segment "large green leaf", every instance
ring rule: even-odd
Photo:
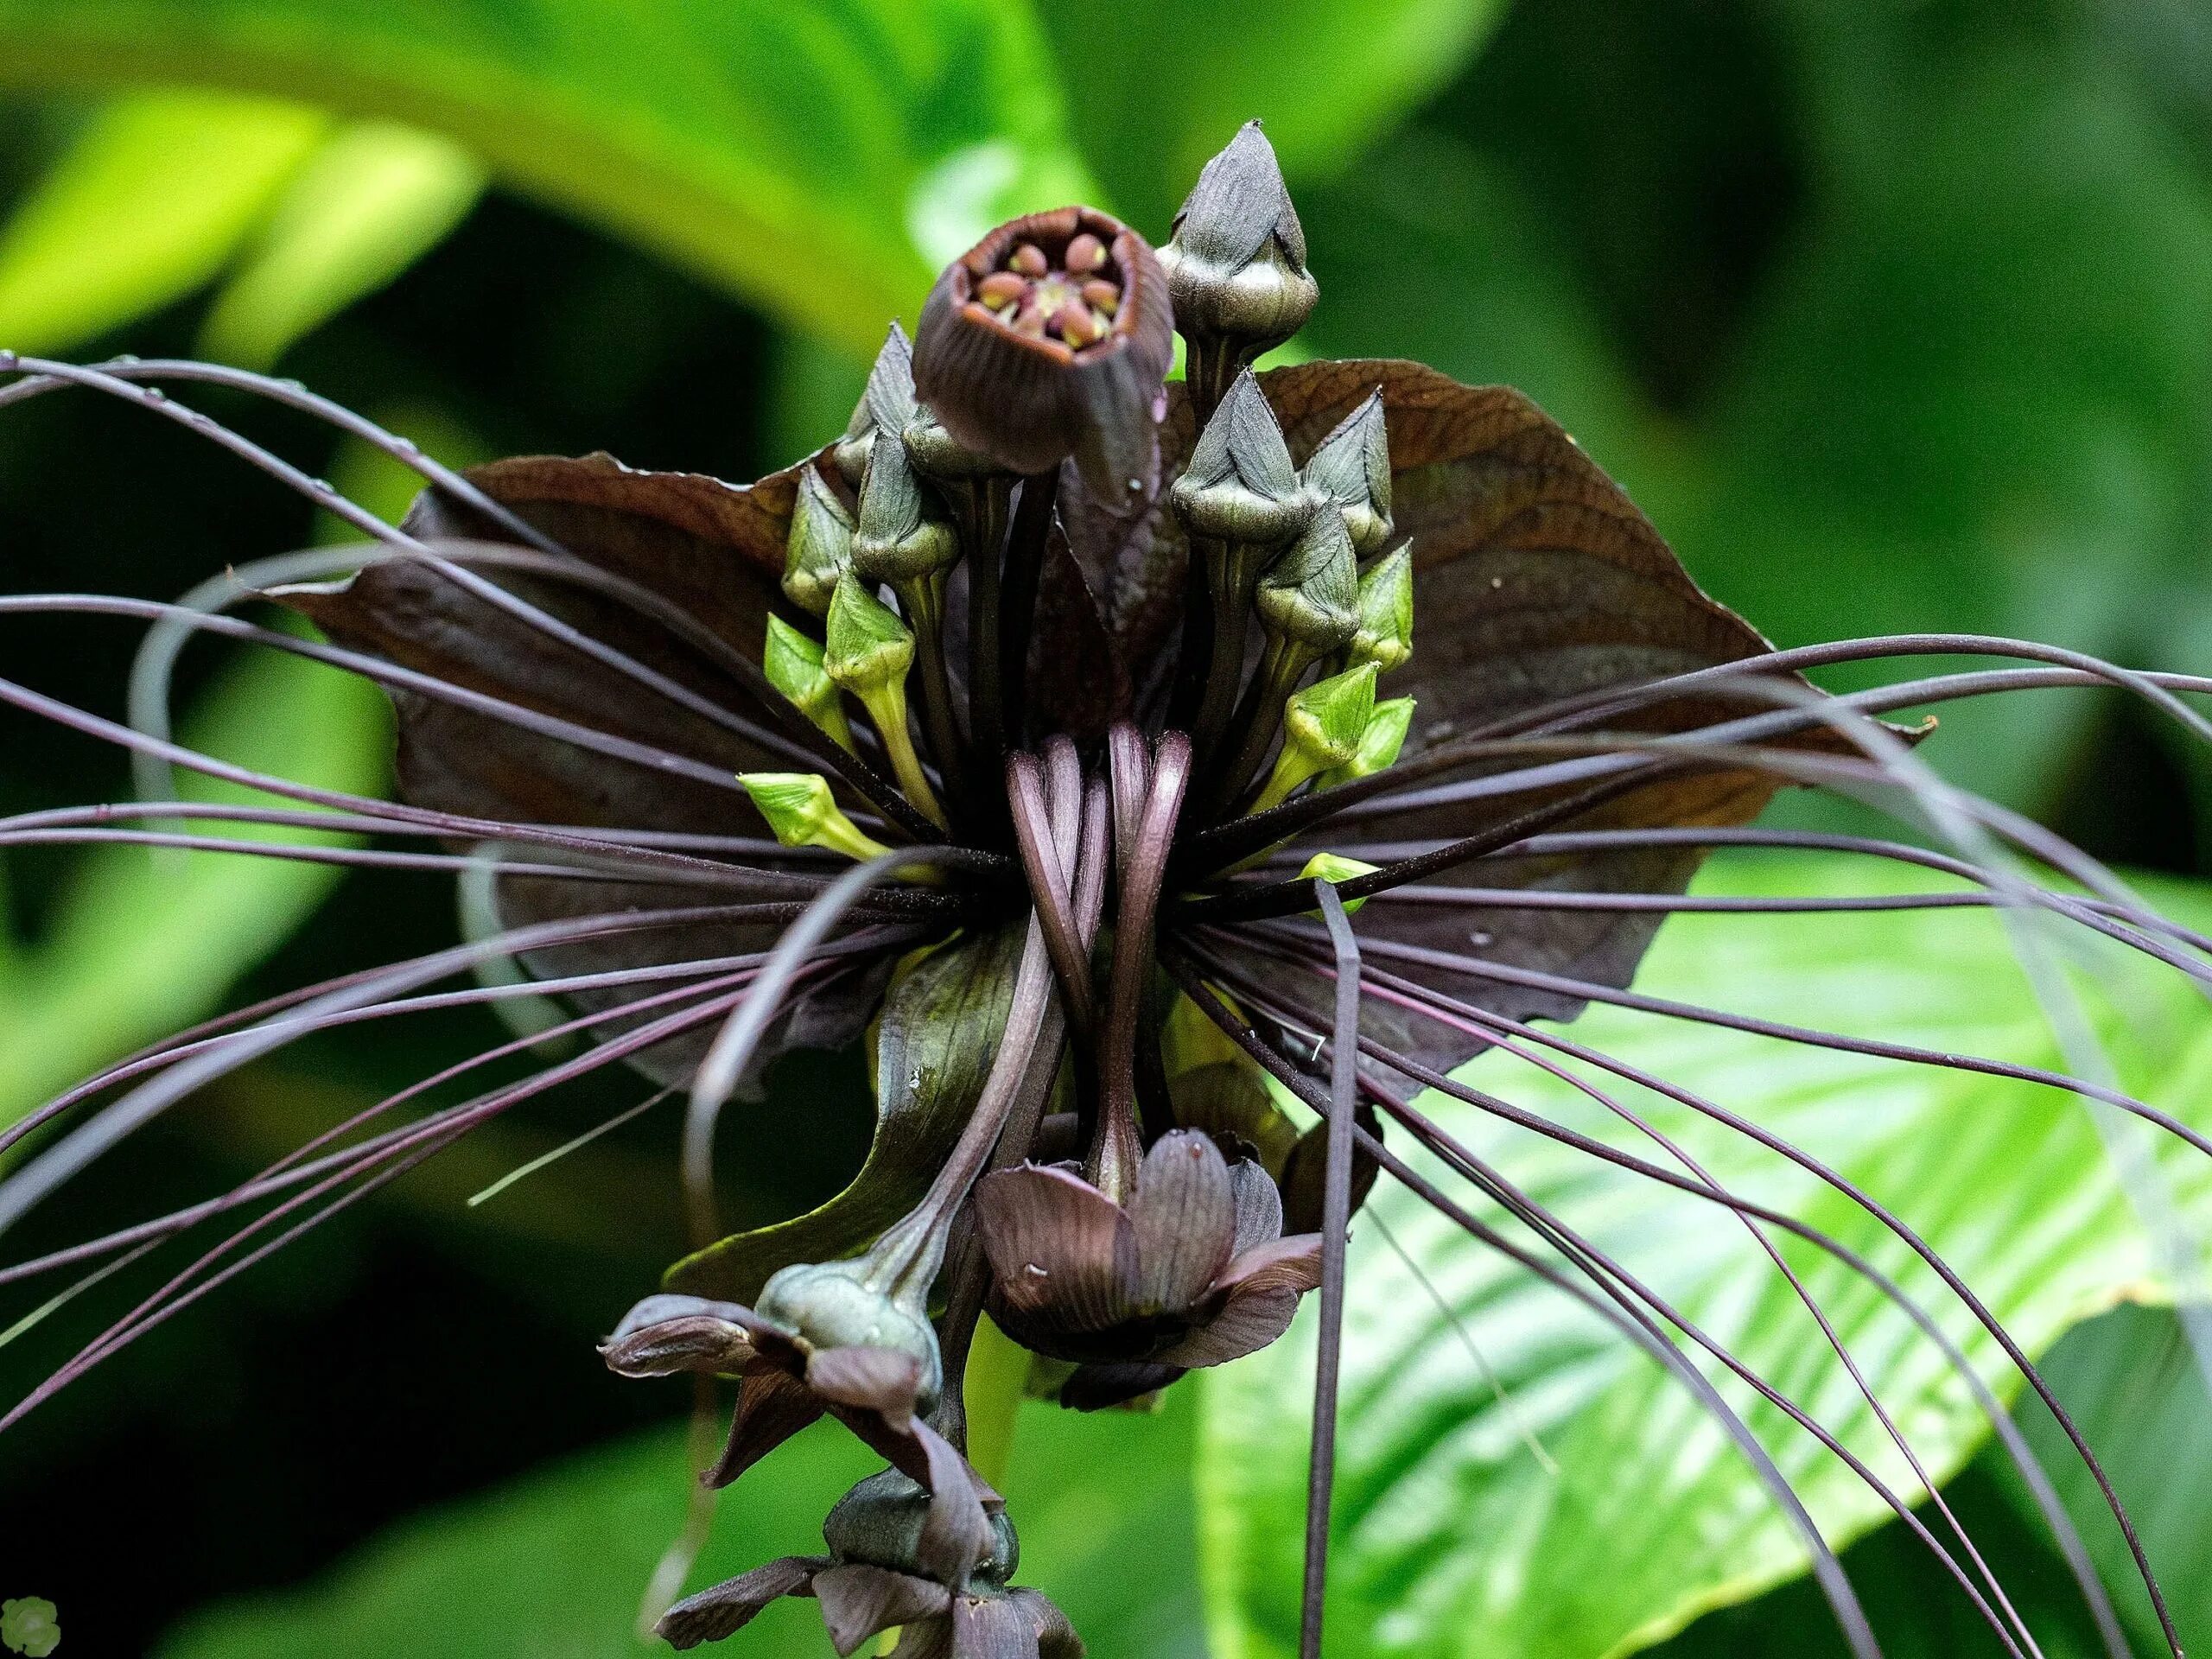
[[[1733,1449],[1677,1382],[1588,1316],[1387,1184],[1374,1209],[1452,1307],[1510,1403],[1504,1404],[1424,1289],[1369,1227],[1355,1240],[1332,1580],[1332,1653],[1595,1659],[1662,1637],[1702,1610],[1740,1599],[1803,1569],[1804,1550]],[[1600,1008],[1573,1027],[1574,1037],[1732,1107],[1826,1159],[1916,1224],[2032,1352],[2088,1313],[2152,1280],[2152,1256],[2107,1164],[2088,1108],[2061,1092],[1945,1070],[1915,1068]],[[1649,992],[1828,1027],[2051,1065],[2058,1056],[1996,917],[1975,910],[1680,918],[1662,933],[1638,983]],[[1815,1413],[1895,1484],[1910,1478],[1803,1309],[1738,1226],[1712,1208],[1461,1108],[1437,1107],[1453,1132]],[[1214,1628],[1230,1659],[1294,1652],[1313,1342],[1310,1321],[1259,1357],[1208,1376],[1202,1493]],[[1787,1251],[1933,1471],[1955,1470],[1986,1432],[1969,1395],[1900,1314],[1834,1262],[1794,1243]],[[1922,1266],[1866,1215],[1792,1167],[1656,1096],[1631,1090],[1631,1102],[1732,1185],[1829,1230],[1897,1275],[1995,1376],[1994,1348]],[[2185,985],[2125,973],[2126,1026],[2097,1002],[2124,1078],[2158,1103],[2212,1123],[2212,1021]],[[1860,1534],[1885,1513],[1850,1473],[1773,1409],[1731,1383],[1732,1396],[1833,1538]],[[1701,885],[1707,892],[1859,892],[1918,882],[1842,859],[1721,861]],[[1632,1140],[1557,1080],[1495,1052],[1469,1069],[1482,1086],[1624,1145]],[[2189,1217],[2212,1220],[2212,1165],[2168,1147],[2158,1164]],[[2168,908],[2202,918],[2212,907],[2202,892],[2163,889]],[[1539,1437],[1556,1477],[1523,1443]]]
[[[279,946],[329,891],[340,872],[313,862],[211,853],[156,856],[143,848],[105,847],[78,861],[68,893],[37,950],[25,956],[0,1007],[0,1122],[10,1122],[112,1056],[200,1018],[218,1004],[238,976]],[[243,660],[220,675],[185,727],[185,741],[239,764],[324,787],[373,794],[384,782],[389,704],[371,683],[272,652]],[[185,774],[186,792],[192,799],[268,802],[268,798],[226,785],[200,784]],[[292,832],[240,824],[212,830],[249,839],[295,839]]]
[[[0,232],[0,344],[23,353],[63,350],[182,297],[215,276],[328,130],[327,117],[293,104],[197,94],[155,94],[121,99],[96,113]],[[13,40],[0,62],[13,57]]]
[[[292,342],[354,301],[385,286],[445,236],[466,214],[483,188],[483,171],[471,157],[451,142],[390,123],[361,121],[336,133],[289,183],[237,272],[230,277],[203,325],[200,351],[219,360],[258,368],[272,363]]]
[[[633,1612],[657,1556],[678,1528],[690,1478],[681,1433],[663,1430],[594,1452],[497,1492],[397,1526],[316,1586],[219,1610],[192,1621],[162,1649],[165,1659],[385,1659],[394,1652],[486,1659],[632,1659],[650,1650],[632,1635]],[[1035,1403],[1026,1407],[1006,1492],[1023,1542],[1020,1578],[1058,1599],[1100,1659],[1197,1659],[1201,1654],[1188,1475],[1193,1413],[1186,1402],[1153,1418],[1119,1413],[1083,1418]],[[823,1423],[778,1451],[723,1502],[713,1542],[689,1583],[695,1589],[778,1554],[819,1552],[821,1516],[845,1486],[878,1465],[839,1427]],[[725,1659],[830,1653],[812,1603],[787,1601],[712,1650]]]
[[[1317,0],[1281,0],[1262,10],[1230,0],[1135,0],[1109,8],[1071,0],[1047,0],[1044,6],[1092,163],[1109,188],[1147,233],[1166,236],[1167,221],[1202,165],[1247,119],[1262,118],[1286,168],[1294,177],[1332,171],[1456,74],[1504,9],[1497,0],[1376,0],[1355,7]]]
[[[270,92],[444,134],[486,161],[505,181],[736,289],[827,338],[872,353],[887,317],[917,308],[936,264],[1006,212],[1084,194],[1082,171],[1065,140],[1060,97],[1031,12],[1020,0],[731,0],[672,5],[648,0],[0,0],[0,77],[21,86],[181,79]]]

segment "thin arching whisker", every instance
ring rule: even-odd
[[[2095,1455],[2025,1352],[1959,1274],[1900,1217],[1827,1166],[1757,1124],[1661,1079],[1651,1078],[1649,1085],[1748,1136],[1807,1171],[1866,1211],[1932,1269],[2000,1347],[2050,1412],[2090,1473],[2126,1541],[2153,1605],[2163,1611],[2165,1603],[2131,1520]],[[1360,1047],[1392,1070],[1420,1084],[1662,1184],[1722,1203],[1702,1185],[1469,1087],[1363,1036]],[[1392,1113],[1434,1153],[1456,1166],[1465,1150],[1408,1103]],[[1727,1206],[1812,1240],[1818,1237],[1786,1212],[1738,1198]],[[1209,969],[1262,1005],[1274,999],[1272,994],[1222,963]],[[1537,1039],[1618,1071],[1622,1065],[1605,1055],[1529,1029]],[[1408,984],[1370,968],[1368,976],[1380,984]],[[1380,954],[1385,942],[1370,940],[1367,953]],[[1642,1082],[1649,1075],[1633,1069],[1623,1074]],[[2179,1642],[2164,1624],[2177,1658]],[[1307,959],[1314,972],[1328,971],[1321,963]]]
[[[1568,1257],[1593,1288],[1576,1284],[1452,1202],[1376,1138],[1355,1125],[1355,1140],[1381,1166],[1476,1236],[1584,1302],[1642,1345],[1689,1390],[1730,1435],[1781,1510],[1807,1544],[1815,1575],[1853,1651],[1862,1659],[1878,1659],[1881,1650],[1842,1567],[1804,1505],[1757,1437],[1700,1370],[1666,1337],[1650,1316],[1623,1287],[1585,1262]],[[1165,950],[1161,958],[1172,977],[1223,1033],[1319,1114],[1331,1110],[1328,1093],[1294,1067],[1230,1013],[1179,952]]]

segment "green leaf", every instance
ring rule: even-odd
[[[289,346],[351,303],[385,286],[436,244],[464,218],[483,189],[484,172],[471,156],[448,141],[388,122],[361,122],[339,131],[292,180],[238,271],[228,280],[204,322],[200,348],[206,356],[245,366],[272,365]]]
[[[586,1455],[493,1493],[400,1524],[312,1587],[222,1606],[190,1620],[161,1648],[163,1659],[385,1659],[397,1650],[467,1656],[474,1659],[632,1659],[662,1648],[637,1642],[630,1624],[654,1561],[677,1529],[691,1477],[680,1432],[662,1429]],[[1153,1417],[1122,1412],[1084,1417],[1032,1403],[1025,1407],[1007,1495],[1023,1545],[1020,1580],[1054,1596],[1101,1659],[1201,1659],[1188,1472],[1194,1412],[1186,1400]],[[879,1466],[842,1428],[824,1422],[779,1449],[722,1503],[713,1541],[686,1587],[696,1590],[781,1554],[819,1553],[821,1517],[849,1484]],[[812,1602],[788,1599],[712,1650],[721,1659],[811,1658],[831,1652]]]
[[[342,111],[441,133],[481,158],[503,181],[722,283],[815,334],[871,353],[889,316],[917,308],[944,249],[918,245],[912,226],[930,227],[931,238],[1082,193],[1083,168],[1067,142],[1060,94],[1033,15],[1022,0],[748,0],[677,7],[645,0],[401,0],[365,5],[324,0],[0,0],[1,77],[21,86],[188,79],[227,88],[277,91]]]
[[[1165,238],[1170,218],[1202,166],[1248,120],[1261,118],[1287,173],[1294,178],[1332,172],[1457,74],[1503,12],[1498,0],[1382,0],[1353,8],[1321,0],[1279,0],[1262,12],[1232,0],[1133,0],[1105,8],[1080,0],[1046,0],[1042,10],[1058,50],[1091,164],[1146,233]]]
[[[1482,1366],[1372,1227],[1355,1230],[1332,1586],[1332,1653],[1595,1659],[1663,1638],[1703,1610],[1741,1600],[1804,1569],[1805,1552],[1739,1457],[1678,1382],[1589,1316],[1386,1182],[1372,1208],[1462,1319]],[[1824,1159],[1914,1223],[2031,1353],[2084,1315],[2153,1281],[2152,1255],[2116,1185],[2087,1107],[2058,1091],[1947,1070],[1916,1068],[1600,1007],[1573,1026],[1574,1039],[1731,1107]],[[2061,1062],[1997,918],[1981,911],[1680,917],[1662,931],[1637,984],[1651,994],[1824,1027],[2056,1067]],[[1710,1205],[1440,1101],[1435,1112],[1464,1143],[1636,1273],[1846,1439],[1896,1487],[1910,1480],[1808,1314],[1739,1225]],[[1294,1653],[1313,1336],[1305,1319],[1284,1343],[1207,1377],[1201,1493],[1213,1628],[1229,1659]],[[1938,1478],[1961,1466],[1986,1432],[1969,1395],[1902,1315],[1827,1258],[1792,1243],[1784,1249]],[[1899,1279],[1995,1378],[1997,1352],[1926,1269],[1866,1216],[1797,1170],[1666,1100],[1631,1088],[1628,1103],[1685,1145],[1721,1179],[1829,1231]],[[2212,1123],[2212,1023],[2186,984],[2113,971],[2127,1013],[2094,1007],[2126,1084],[2159,1105]],[[1832,1539],[1847,1541],[1887,1514],[1842,1465],[1732,1380],[1726,1389]],[[1913,875],[1841,858],[1717,861],[1704,892],[1817,893],[1917,889]],[[1494,1052],[1465,1074],[1478,1085],[1635,1151],[1655,1152],[1553,1077]],[[2158,1166],[2188,1219],[2212,1221],[2212,1168],[2197,1154],[2161,1145]],[[2202,918],[2212,907],[2202,889],[2155,889],[2169,912]],[[1559,1466],[1554,1478],[1525,1444],[1532,1434]]]
[[[213,278],[327,131],[327,118],[295,105],[261,99],[166,93],[122,99],[99,111],[0,232],[0,343],[22,353],[61,351],[172,302]],[[8,57],[16,63],[16,41],[10,37]]]
[[[102,847],[77,862],[68,892],[46,938],[24,960],[0,1019],[0,1123],[14,1119],[111,1058],[200,1019],[219,1004],[236,978],[280,945],[326,896],[341,873],[312,862],[207,852],[158,858],[143,848]],[[389,704],[372,683],[289,656],[270,652],[241,660],[219,676],[184,728],[184,742],[249,767],[328,788],[374,794],[385,779]],[[181,773],[189,799],[269,803],[268,797]],[[208,827],[210,832],[256,840],[312,840],[283,830],[241,824]]]
[[[798,1217],[727,1238],[677,1262],[666,1275],[672,1288],[749,1304],[770,1275],[792,1262],[832,1261],[849,1255],[903,1215],[920,1199],[956,1141],[992,1065],[1010,1006],[1014,968],[1023,937],[1020,928],[961,938],[903,964],[885,1000],[874,1049],[878,1122],[866,1160],[850,1185],[823,1204]]]

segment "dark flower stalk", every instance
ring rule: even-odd
[[[944,272],[912,346],[894,326],[844,434],[755,485],[542,456],[454,473],[327,399],[218,365],[118,362],[91,368],[0,354],[0,408],[74,386],[182,424],[354,526],[372,545],[254,561],[174,607],[90,594],[0,596],[0,618],[111,616],[149,626],[127,725],[0,679],[0,701],[132,753],[149,798],[0,818],[0,846],[143,843],[461,878],[480,903],[467,944],[281,994],[127,1056],[0,1134],[0,1151],[41,1138],[0,1185],[0,1233],[194,1091],[314,1032],[550,995],[582,1052],[555,1058],[519,1033],[390,1095],[212,1198],[0,1269],[0,1285],[78,1274],[47,1306],[164,1251],[183,1260],[9,1412],[22,1414],[265,1255],[504,1113],[619,1064],[689,1101],[678,1192],[698,1242],[607,1339],[610,1366],[737,1392],[717,1486],[810,1421],[833,1415],[889,1464],[830,1513],[823,1555],[785,1558],[676,1604],[660,1628],[682,1648],[727,1636],[779,1596],[812,1597],[841,1654],[899,1626],[901,1655],[1068,1659],[1081,1645],[1044,1595],[1016,1586],[1013,1523],[967,1459],[967,1361],[983,1313],[1033,1357],[1031,1386],[1079,1409],[1128,1403],[1272,1342],[1318,1287],[1321,1332],[1301,1647],[1319,1653],[1351,1217],[1383,1176],[1606,1320],[1713,1417],[1794,1528],[1853,1651],[1878,1651],[1847,1574],[1771,1456],[1689,1351],[1734,1375],[1893,1510],[2009,1654],[2036,1651],[2029,1621],[1952,1507],[1891,1486],[1856,1445],[1420,1109],[1427,1089],[1722,1213],[1804,1307],[1884,1443],[1932,1494],[1934,1469],[1777,1236],[1827,1253],[1908,1315],[2006,1431],[1996,1395],[1929,1310],[1820,1229],[1731,1190],[1616,1090],[1631,1083],[1781,1158],[1872,1218],[1934,1274],[2064,1427],[2166,1611],[2126,1511],[2061,1404],[1983,1300],[1908,1222],[1762,1124],[1756,1103],[1712,1101],[1558,1032],[1593,1001],[1916,1067],[1940,1066],[2058,1087],[2212,1154],[2212,1138],[2095,1072],[2079,1076],[1669,1002],[1630,988],[1653,931],[1675,911],[1728,912],[1752,928],[1815,910],[1988,906],[2012,918],[2031,977],[2063,1016],[2065,976],[2037,971],[2044,928],[2094,937],[2212,990],[2212,941],[2168,921],[2056,836],[1944,785],[1882,715],[2045,687],[2113,686],[2205,744],[2207,679],[2130,671],[2030,641],[1931,633],[1778,652],[1693,585],[1656,531],[1560,428],[1521,397],[1391,360],[1253,368],[1305,322],[1318,294],[1283,178],[1255,124],[1205,168],[1159,254],[1118,220],[1074,207],[1001,226]],[[167,683],[182,644],[200,636],[303,657],[383,685],[398,715],[397,801],[315,789],[211,759],[169,736]],[[725,1236],[712,1191],[717,1115],[791,1047],[874,1044],[875,1143],[847,1190],[804,1217]],[[391,525],[153,384],[205,383],[260,395],[369,442],[423,474],[423,496]],[[1839,899],[1688,894],[1713,846],[1819,848],[1964,879],[1967,887]],[[1486,1048],[1563,1083],[1651,1144],[1630,1153],[1453,1075]],[[1872,799],[1946,849],[1748,826],[1785,784]],[[1988,661],[1834,697],[1802,671],[1938,655]],[[2054,1499],[2044,1505],[2114,1656],[2125,1646]],[[169,799],[176,766],[256,791],[246,805]],[[228,614],[270,602],[308,618],[317,639]],[[519,969],[515,983],[440,988],[488,963]],[[1465,1207],[1462,1184],[1516,1219],[1509,1237]],[[1302,1135],[1269,1092],[1280,1086],[1319,1116]],[[1188,378],[1164,380],[1179,329]]]

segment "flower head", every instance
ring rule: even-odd
[[[1306,242],[1272,147],[1256,119],[1242,127],[1228,146],[1208,162],[1174,219],[1173,238],[1160,251],[1178,326],[1186,334],[1235,340],[1241,360],[1247,361],[1298,332],[1316,305],[1319,288],[1306,269]]]

